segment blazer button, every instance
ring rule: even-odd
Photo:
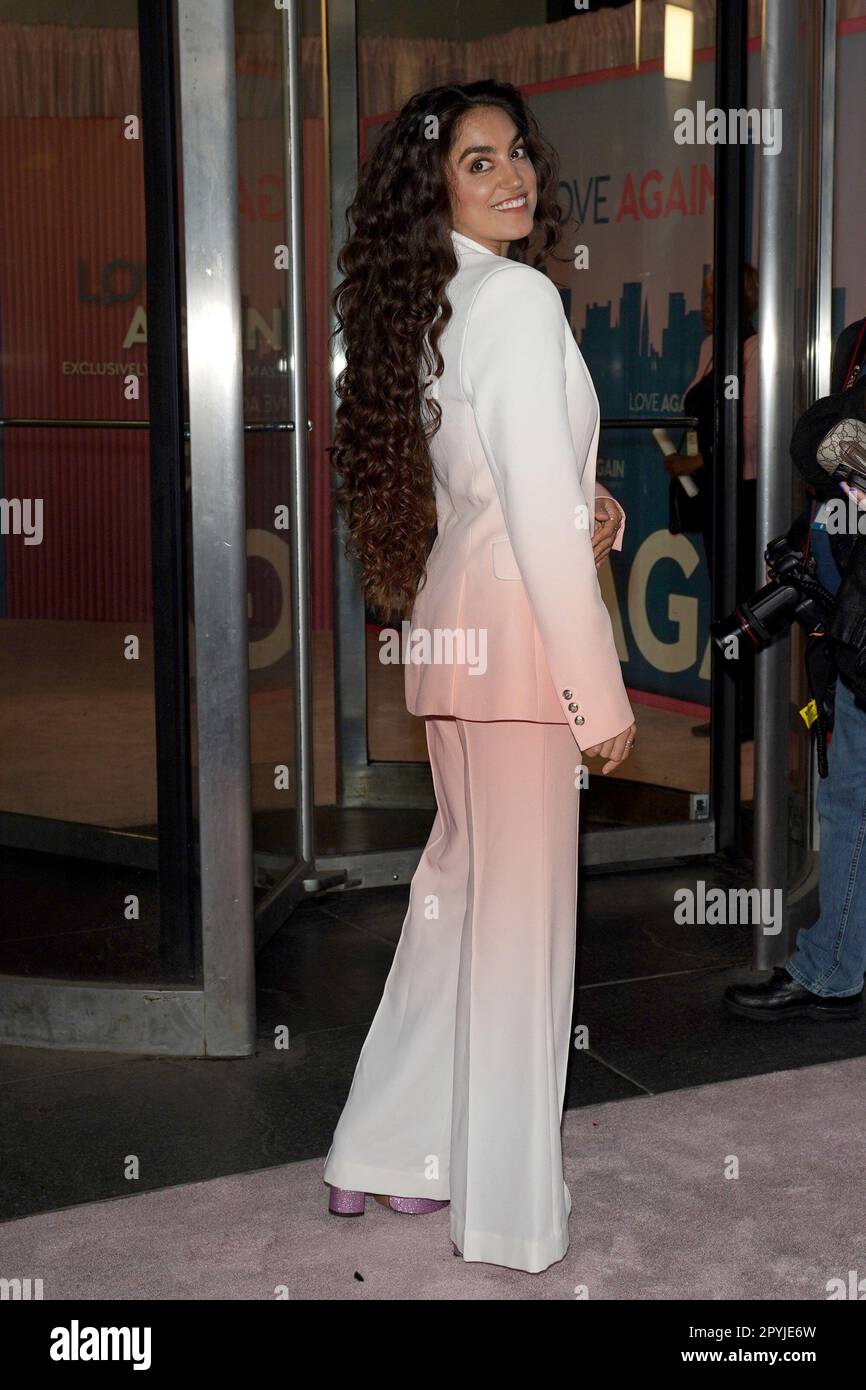
[[[565,689],[562,693],[564,698],[568,700],[572,698],[573,692],[569,689]]]
[[[573,702],[568,705],[569,711],[573,713],[579,709],[579,705]]]
[[[585,721],[584,716],[577,714],[574,719],[574,723],[578,725],[583,725]]]

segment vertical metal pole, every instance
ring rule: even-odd
[[[815,397],[819,398],[830,393],[833,343],[832,326],[832,295],[835,175],[836,73],[836,40],[838,16],[837,0],[823,0],[821,21],[820,141],[818,178],[819,190],[817,240],[817,294],[815,340]],[[807,846],[813,851],[821,841],[816,801],[818,782],[817,761],[814,755],[809,764]]]
[[[172,0],[156,0],[152,5],[140,5],[138,10],[146,229],[148,382],[154,666],[159,886],[159,954],[164,973],[173,980],[188,978],[200,965],[194,919],[193,833],[184,466],[182,427],[183,384],[181,362],[179,230]]]
[[[206,1051],[210,1056],[252,1054],[255,1043],[254,940],[252,869],[242,357],[239,260],[234,11],[232,0],[179,0],[178,15],[183,162],[194,596],[203,977]]]
[[[314,857],[314,810],[311,634],[307,387],[303,159],[303,98],[301,56],[300,0],[291,0],[283,13],[283,55],[285,139],[285,183],[290,259],[290,330],[291,410],[295,428],[291,435],[292,561],[293,642],[295,693],[295,766],[297,829],[297,853],[304,862],[311,863]]]
[[[330,196],[330,292],[335,289],[341,278],[335,261],[345,235],[347,209],[353,196],[358,169],[358,104],[355,0],[322,0],[323,97]],[[334,645],[335,724],[338,803],[355,800],[359,774],[367,765],[367,726],[365,606],[356,564],[344,554],[347,535],[343,517],[335,516],[333,561],[335,593]],[[340,370],[339,341],[335,340],[332,368],[332,387]],[[332,407],[335,417],[337,397],[332,389]]]
[[[798,90],[800,5],[789,0],[763,0],[762,107],[782,111],[782,144],[777,155],[762,155],[762,174],[759,276],[759,316],[760,322],[757,487],[757,541],[759,565],[767,542],[787,529],[791,520],[791,468],[789,446],[793,424],[795,316],[794,271],[797,255],[799,114],[802,93]],[[756,656],[754,844],[755,887],[785,892],[787,887],[790,640],[787,636]],[[759,971],[784,962],[789,953],[786,930],[771,937],[756,923],[752,962]]]
[[[712,609],[714,618],[732,612],[737,601],[738,555],[737,501],[740,488],[741,429],[741,400],[744,386],[740,338],[742,310],[742,275],[745,256],[745,144],[729,142],[716,146],[714,224],[714,324],[713,389],[715,420],[714,456]],[[717,850],[730,852],[738,847],[740,815],[740,772],[737,736],[737,682],[724,655],[713,644],[712,655],[711,788]],[[724,110],[746,108],[747,0],[727,0],[716,5],[716,105]],[[725,380],[734,375],[740,385],[740,399],[726,399]]]
[[[821,39],[820,128],[820,152],[817,268],[816,388],[818,397],[829,394],[832,353],[832,292],[835,168],[836,60],[837,0],[823,0]]]

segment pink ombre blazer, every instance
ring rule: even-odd
[[[439,529],[411,615],[405,661],[407,710],[417,715],[453,715],[471,720],[521,720],[568,723],[580,749],[618,735],[633,722],[609,617],[600,592],[591,544],[595,495],[611,496],[595,482],[600,413],[597,396],[553,283],[537,269],[499,256],[462,234],[451,231],[459,266],[446,291],[454,312],[440,340],[445,372],[426,389],[441,404],[441,426],[430,442]]]

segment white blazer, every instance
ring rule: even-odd
[[[411,615],[405,671],[406,708],[416,715],[453,715],[472,720],[523,720],[568,723],[579,747],[591,747],[622,732],[633,722],[608,613],[600,593],[591,542],[595,495],[611,495],[594,483],[601,411],[590,375],[572,334],[556,286],[539,270],[497,255],[471,239],[451,231],[459,266],[446,291],[454,312],[440,339],[445,372],[427,388],[441,406],[441,426],[430,442],[439,529]]]

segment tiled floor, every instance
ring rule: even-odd
[[[0,1047],[0,1220],[130,1193],[123,1166],[129,1153],[139,1156],[138,1192],[324,1156],[349,1087],[358,1054],[378,1002],[406,910],[408,889],[402,887],[332,894],[302,905],[258,957],[258,1052],[243,1060],[180,1060]],[[589,1050],[572,1052],[566,1106],[573,1108],[864,1055],[866,1043],[862,1021],[821,1024],[799,1021],[768,1027],[728,1016],[720,1003],[724,986],[747,973],[751,947],[745,927],[684,927],[673,923],[673,892],[698,878],[730,887],[743,881],[731,869],[716,861],[625,875],[585,876],[581,882],[579,953],[575,1021],[589,1026]],[[289,1050],[274,1047],[275,1029],[285,1023],[290,1033]]]

